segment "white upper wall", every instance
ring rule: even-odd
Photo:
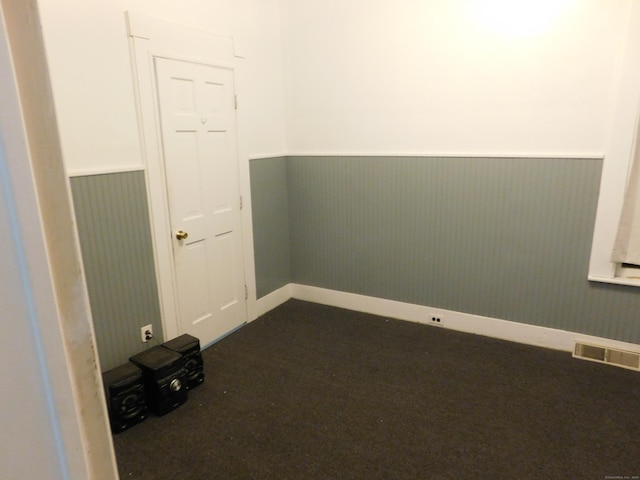
[[[551,5],[546,19],[509,0],[371,0],[364,5],[360,0],[151,0],[64,0],[39,0],[65,161],[71,174],[143,167],[124,11],[132,9],[147,15],[223,35],[233,36],[242,58],[236,64],[240,153],[242,158],[294,153],[374,153],[500,155],[605,155],[615,106],[629,0],[533,0],[538,9]],[[481,4],[491,6],[489,18],[475,7]]]
[[[289,153],[349,153],[486,154],[601,155],[605,152],[614,101],[619,57],[625,29],[628,0],[535,0],[536,11],[511,0],[372,0],[365,3],[359,0],[284,0],[283,11],[286,95],[287,149]],[[481,11],[482,3],[490,9]]]
[[[38,0],[40,8],[65,163],[70,174],[125,170],[143,167],[135,103],[131,64],[124,11],[133,10],[160,19],[226,36],[232,36],[243,57],[236,62],[236,91],[239,97],[238,125],[241,155],[284,154],[284,111],[281,46],[280,0],[186,0],[179,2],[168,0],[100,0],[89,2],[82,0]]]

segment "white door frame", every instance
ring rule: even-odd
[[[210,65],[235,70],[234,39],[186,27],[150,17],[130,10],[126,16],[132,59],[142,153],[146,169],[146,177],[150,211],[151,227],[164,337],[169,340],[180,334],[180,324],[177,311],[177,297],[167,193],[162,151],[162,141],[156,95],[156,86],[154,68],[154,57],[160,57]],[[247,258],[247,236],[245,215],[241,212],[243,219],[243,245],[245,269],[243,273],[250,290],[250,299],[255,289],[254,271],[246,265],[253,265],[253,259]],[[242,171],[240,171],[241,181],[241,195],[243,191]]]
[[[8,368],[3,382],[8,387],[0,418],[4,434],[0,442],[2,453],[0,468],[3,478],[98,479],[114,479],[118,477],[98,356],[68,180],[63,161],[57,122],[52,112],[54,103],[36,2],[4,2],[0,4],[0,155],[0,227],[4,235],[0,248],[0,277],[3,283],[0,293],[3,319],[3,336],[0,340],[0,358]]]

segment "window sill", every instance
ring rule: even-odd
[[[592,275],[588,275],[588,280],[590,281],[613,284],[629,286],[633,286],[640,287],[640,278],[611,277],[605,277]]]

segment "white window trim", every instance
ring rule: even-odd
[[[619,76],[616,89],[615,104],[611,114],[609,142],[605,153],[590,261],[588,279],[594,281],[626,285],[640,286],[640,279],[623,277],[616,264],[610,260],[622,207],[625,188],[636,142],[636,134],[640,110],[640,2],[630,1],[629,12],[622,52],[619,58]]]

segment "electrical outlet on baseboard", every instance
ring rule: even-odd
[[[429,318],[429,322],[427,322],[431,325],[438,326],[444,326],[444,318],[442,315],[436,314],[431,314]]]

